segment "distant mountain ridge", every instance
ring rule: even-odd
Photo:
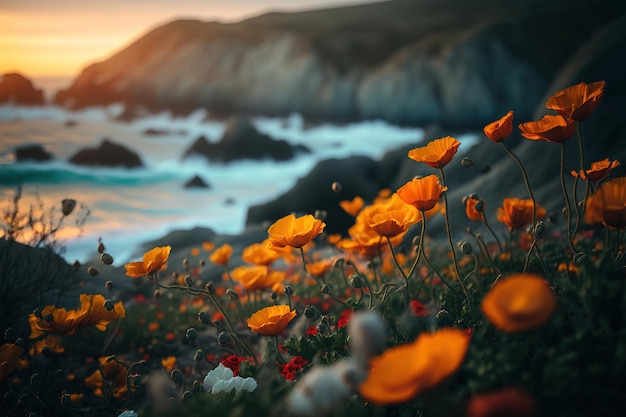
[[[155,111],[166,109],[179,114],[204,107],[214,114],[242,113],[247,114],[282,115],[298,112],[308,118],[326,120],[381,119],[400,124],[423,125],[434,123],[466,127],[481,126],[500,117],[507,109],[514,109],[520,118],[530,118],[561,66],[576,53],[579,46],[605,24],[626,12],[625,2],[576,0],[523,0],[515,1],[483,0],[468,2],[461,0],[393,0],[385,2],[295,13],[271,13],[232,24],[179,20],[158,27],[107,60],[85,68],[69,88],[58,93],[54,102],[72,108],[123,102],[130,108],[139,106]]]

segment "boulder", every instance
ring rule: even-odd
[[[9,103],[18,105],[35,106],[41,106],[45,103],[42,89],[36,89],[30,80],[19,74],[15,73],[9,73],[0,76],[0,103]]]
[[[134,168],[144,166],[138,154],[122,145],[113,142],[109,139],[105,138],[97,148],[86,148],[79,151],[72,156],[68,161],[73,164],[93,166],[116,167],[121,166],[127,168]]]
[[[198,175],[196,175],[193,177],[185,183],[184,187],[187,188],[202,188],[206,189],[210,188],[210,186],[203,178]]]
[[[308,148],[298,145],[294,146],[283,140],[274,140],[269,136],[258,132],[249,119],[242,117],[236,117],[229,120],[220,142],[211,144],[204,136],[199,137],[185,152],[183,158],[193,155],[201,155],[210,161],[225,162],[243,159],[272,159],[278,161],[284,161],[293,158],[297,152],[309,152]]]
[[[45,149],[45,147],[39,144],[31,144],[17,147],[14,151],[16,162],[34,161],[39,162],[43,162],[48,161],[53,159],[53,155]]]

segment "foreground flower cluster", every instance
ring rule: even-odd
[[[518,125],[521,136],[559,145],[564,214],[558,221],[536,200],[524,165],[505,142],[514,132],[512,110],[483,129],[486,137],[517,164],[528,195],[511,195],[498,202],[472,193],[459,202],[448,202],[445,170],[463,143],[447,135],[408,152],[408,158],[433,170],[432,174],[410,180],[396,190],[382,190],[372,202],[355,195],[338,203],[355,220],[345,236],[325,234],[326,222],[322,214],[289,214],[269,226],[267,239],[236,251],[228,242],[218,247],[208,241],[183,262],[182,272],[168,264],[171,246],[153,248],[139,261],[125,265],[126,274],[142,292],[133,299],[133,309],[100,295],[80,297],[81,306],[75,310],[46,306],[30,315],[30,353],[26,354],[24,339],[9,333],[0,349],[0,379],[15,391],[29,370],[49,365],[73,349],[82,333],[101,341],[90,353],[90,364],[75,365],[59,375],[61,389],[48,389],[57,399],[51,416],[97,409],[104,415],[223,415],[488,416],[618,415],[626,403],[616,387],[626,376],[626,313],[623,230],[626,226],[626,178],[609,178],[620,162],[607,159],[585,166],[580,125],[600,105],[605,83],[580,84],[556,93],[545,106],[558,113]],[[450,205],[461,204],[467,216],[467,239],[454,242],[449,220]],[[565,171],[564,147],[578,131],[580,166],[569,173]],[[206,282],[200,280],[207,261],[219,268],[223,279]],[[38,393],[28,405],[33,411],[45,396],[36,372],[29,381]],[[442,219],[444,240],[430,239],[434,216]],[[2,405],[10,413],[27,409],[16,400]],[[487,215],[486,206],[497,208],[495,219]],[[81,383],[90,389],[86,394],[78,392]],[[241,266],[230,268],[236,256]]]

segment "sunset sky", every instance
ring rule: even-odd
[[[101,1],[79,0],[0,0],[0,74],[8,72],[18,72],[31,77],[58,76],[76,76],[86,65],[106,58],[155,27],[174,19],[183,17],[226,22],[236,21],[270,11],[293,11],[370,2],[375,0],[133,0],[111,0]]]

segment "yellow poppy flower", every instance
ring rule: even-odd
[[[45,332],[50,332],[58,334],[73,334],[83,327],[94,326],[100,331],[104,331],[109,323],[120,318],[125,317],[125,309],[121,301],[115,303],[112,310],[107,310],[105,306],[105,297],[99,294],[93,295],[81,294],[80,299],[81,305],[79,309],[69,311],[63,308],[57,308],[54,306],[46,306],[41,312],[43,317],[39,318],[31,313],[29,317],[29,322],[31,329],[31,333],[30,338],[35,338],[41,335]],[[53,320],[46,320],[47,316],[51,316]]]
[[[300,248],[308,243],[323,231],[326,225],[324,222],[309,214],[296,218],[295,214],[290,214],[278,220],[268,228],[268,237],[272,246],[283,247],[287,246],[295,248]]]
[[[422,211],[428,211],[435,207],[442,193],[448,189],[447,187],[441,185],[437,175],[430,175],[425,177],[411,180],[397,190],[397,194],[404,202],[413,206]]]
[[[296,311],[291,309],[289,305],[275,305],[273,306],[267,307],[258,311],[248,318],[247,324],[250,329],[266,336],[273,336],[281,334],[286,328],[289,323],[296,315]]]
[[[414,342],[390,348],[380,356],[372,360],[367,378],[359,388],[359,392],[366,400],[378,405],[396,404],[406,402],[412,399],[417,395],[436,386],[458,369],[466,353],[469,343],[469,337],[465,331],[458,329],[444,329],[431,333],[422,333]]]
[[[546,322],[552,315],[556,309],[556,301],[547,283],[542,277],[527,273],[521,273],[509,276],[497,282],[484,298],[481,304],[481,309],[490,322],[499,329],[505,332],[517,332],[534,328]]]
[[[229,261],[233,251],[232,245],[225,243],[214,251],[209,257],[210,261],[218,265],[226,265]]]
[[[418,162],[422,162],[436,169],[442,168],[450,162],[456,153],[460,144],[458,140],[450,136],[446,136],[446,137],[434,140],[428,143],[426,146],[413,149],[408,152],[408,157]]]
[[[267,265],[271,264],[280,258],[281,254],[269,248],[263,243],[255,243],[243,249],[242,256],[242,260],[251,264],[258,265]]]
[[[364,205],[364,201],[362,197],[358,196],[351,200],[344,200],[339,202],[340,207],[347,213],[354,217],[358,214],[358,212],[362,209]]]
[[[164,269],[167,267],[166,263],[170,254],[171,248],[169,245],[164,247],[156,247],[145,253],[141,262],[133,262],[125,265],[126,275],[135,278],[145,276]]]

